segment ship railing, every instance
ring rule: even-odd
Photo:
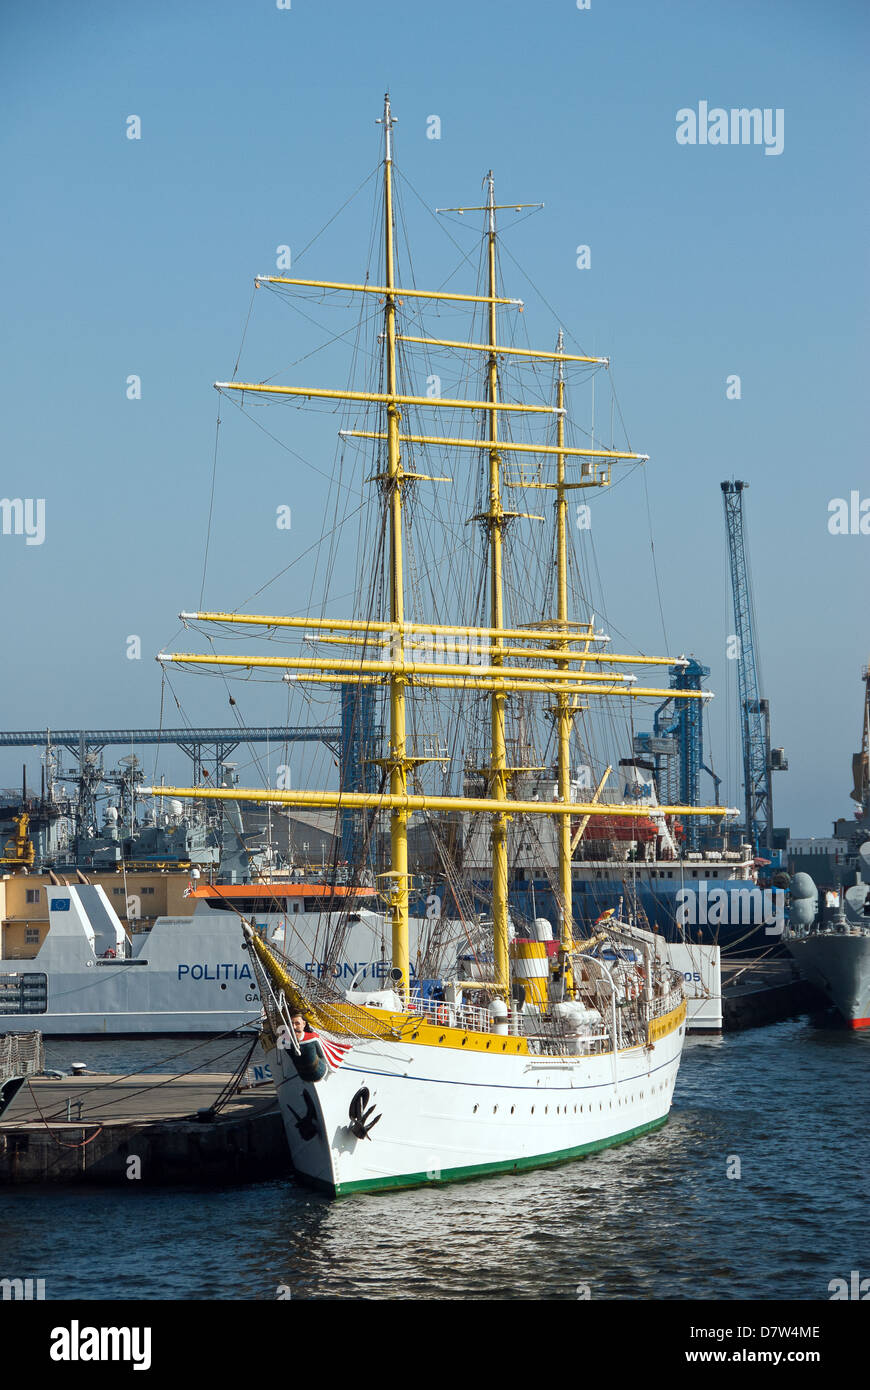
[[[650,1002],[643,1001],[641,1010],[643,1018],[647,1021],[653,1018],[664,1016],[678,1007],[684,998],[683,989],[679,987],[671,990],[662,996],[654,999]]]
[[[534,1052],[543,1055],[587,1055],[612,1049],[613,1041],[609,1030],[566,1035],[560,1025],[540,1014],[518,1014],[513,1010],[506,1021],[511,1036],[524,1036]],[[431,1023],[471,1032],[490,1033],[496,1032],[493,1017],[487,1008],[432,999],[423,999],[418,992],[412,992],[409,1001],[409,1012]],[[617,1045],[621,1047],[641,1040],[642,1026],[651,1018],[665,1015],[677,1007],[684,997],[679,987],[650,1002],[633,1001],[632,1010],[621,1013],[617,1021],[618,1035]]]
[[[543,1031],[538,1027],[524,1032],[531,1053],[542,1056],[587,1057],[611,1052],[614,1048],[614,1041],[610,1027],[604,1032],[571,1034],[565,1034],[561,1030]],[[616,1050],[640,1045],[645,1039],[645,1027],[636,1015],[632,1018],[620,1018],[617,1023]]]
[[[583,1054],[605,1050],[612,1046],[609,1033],[582,1034],[576,1039],[566,1037],[560,1026],[538,1013],[521,1014],[513,1010],[502,1025],[506,1035],[526,1037],[531,1051],[539,1055],[562,1055],[576,1053],[575,1041],[579,1043]],[[452,1002],[430,999],[422,999],[418,992],[412,992],[409,1002],[409,1011],[437,1025],[490,1034],[495,1031],[495,1023],[489,1009],[475,1005],[458,1005]]]
[[[583,1026],[576,1031],[566,1030],[565,1022],[548,1013],[528,1012],[519,1016],[517,1032],[526,1038],[531,1053],[544,1056],[585,1057],[613,1051],[614,1044],[612,1011],[609,1007],[599,1022]],[[639,1017],[636,1002],[632,1001],[630,1010],[618,1010],[615,1022],[617,1048],[630,1046],[643,1040],[645,1025]]]
[[[487,1008],[432,999],[423,999],[418,991],[413,991],[409,1001],[409,1011],[432,1023],[458,1028],[468,1031],[484,1032],[488,1033],[494,1031],[492,1016]]]

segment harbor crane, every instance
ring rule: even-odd
[[[743,481],[723,481],[721,485],[725,512],[735,627],[738,692],[742,746],[745,817],[746,832],[757,852],[761,849],[772,850],[773,821],[772,771],[788,769],[783,748],[770,748],[769,701],[761,696],[752,590],[744,533],[743,493],[749,484]]]

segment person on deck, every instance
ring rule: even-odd
[[[297,1071],[304,1080],[315,1081],[325,1076],[328,1068],[322,1044],[318,1034],[312,1030],[305,1016],[299,1011],[294,1011],[290,1017],[290,1022],[299,1051],[290,1053]]]
[[[297,1040],[300,1044],[304,1041],[309,1040],[312,1035],[309,1028],[307,1021],[301,1012],[294,1012],[291,1016],[290,1022]]]

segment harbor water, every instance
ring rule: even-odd
[[[868,1182],[863,1106],[870,1055],[870,1037],[804,1018],[741,1034],[688,1040],[669,1124],[655,1135],[559,1168],[427,1189],[328,1201],[285,1180],[221,1189],[176,1188],[22,1188],[6,1192],[0,1234],[1,1272],[44,1279],[46,1299],[472,1299],[827,1300],[829,1281],[870,1269],[865,1237]],[[65,1068],[75,1060],[103,1070],[228,1070],[227,1040],[47,1042],[47,1065]]]

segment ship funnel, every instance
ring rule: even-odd
[[[619,760],[619,765],[622,782],[623,799],[627,801],[637,801],[650,806],[658,805],[654,776],[654,764],[638,759],[625,759]]]

